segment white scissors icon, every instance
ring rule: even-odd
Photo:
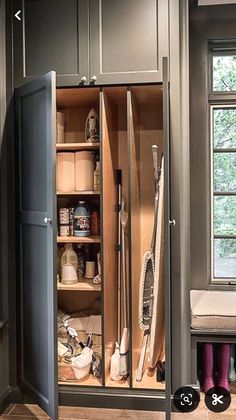
[[[223,395],[220,395],[218,398],[217,394],[212,394],[213,402],[212,400],[212,405],[214,405],[214,406],[218,404],[216,403],[223,404],[223,401],[220,400],[223,398]]]

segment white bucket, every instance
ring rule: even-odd
[[[75,187],[76,191],[93,191],[94,189],[94,154],[88,151],[80,151],[75,153]]]
[[[91,366],[93,350],[88,347],[85,347],[82,351],[80,355],[71,359],[72,366],[74,373],[75,377],[79,380],[89,375]]]
[[[66,192],[70,192],[75,190],[75,158],[74,153],[68,152],[64,152],[62,153],[57,153],[57,191]]]

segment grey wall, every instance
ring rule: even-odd
[[[191,287],[197,289],[207,289],[210,281],[210,208],[209,206],[210,200],[209,156],[208,115],[208,40],[234,38],[236,42],[235,22],[236,10],[236,5],[226,5],[224,6],[215,6],[192,8],[190,14],[190,156],[191,178]]]

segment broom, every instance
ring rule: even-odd
[[[154,261],[155,241],[157,225],[158,204],[159,190],[159,185],[161,169],[158,169],[158,161],[157,157],[158,147],[155,145],[152,146],[153,164],[154,171],[155,193],[154,220],[152,236],[150,249],[144,253],[141,272],[140,278],[139,297],[139,324],[140,328],[144,330],[142,345],[138,366],[136,374],[136,381],[139,382],[142,380],[145,358],[148,340],[150,333],[150,328],[152,319],[153,311],[153,298],[155,267]]]
[[[121,340],[120,349],[120,375],[124,378],[128,377],[129,371],[128,361],[129,341],[128,317],[128,313],[127,304],[128,306],[127,297],[127,283],[126,262],[126,258],[125,235],[125,230],[128,218],[128,214],[125,210],[125,203],[124,198],[122,198],[121,209],[121,225],[122,229],[121,252],[122,267],[123,295],[124,322],[124,326]]]

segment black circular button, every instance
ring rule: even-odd
[[[227,410],[231,403],[231,396],[229,392],[229,391],[224,388],[215,386],[217,387],[214,387],[209,390],[208,391],[205,396],[205,403],[208,409],[212,411],[212,412],[219,413],[224,411]]]
[[[193,388],[189,386],[184,386],[180,388],[175,392],[173,401],[175,406],[177,410],[184,413],[188,412],[192,412],[194,410],[198,407],[200,401],[200,397],[198,392]]]

